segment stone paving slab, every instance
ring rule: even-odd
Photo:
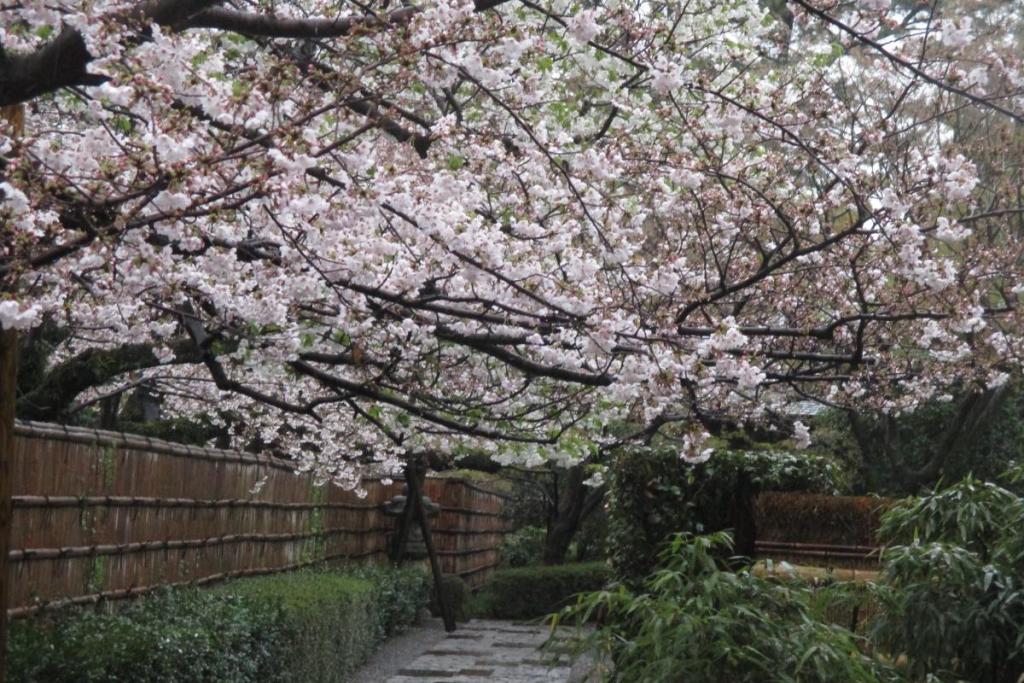
[[[543,652],[538,649],[550,636],[548,627],[541,625],[519,625],[501,621],[473,620],[442,639],[405,666],[395,675],[387,679],[386,683],[566,683],[570,678],[571,664],[567,656]]]

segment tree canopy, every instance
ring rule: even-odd
[[[256,439],[347,485],[358,483],[360,462],[395,469],[408,453],[485,450],[502,462],[576,461],[601,448],[675,426],[682,455],[700,460],[710,423],[771,423],[804,444],[809,436],[790,408],[805,400],[898,413],[951,392],[999,387],[1021,358],[1020,125],[1024,119],[1017,1],[981,13],[940,2],[923,9],[875,0],[842,3],[800,0],[763,7],[754,0],[681,0],[591,3],[556,0],[434,0],[396,7],[304,0],[31,2],[0,10],[0,104],[10,108],[0,139],[3,158],[0,326],[60,330],[51,368],[69,370],[87,354],[108,371],[65,375],[64,394],[24,392],[19,408],[51,416],[143,380],[162,394],[169,411],[228,423],[238,441]],[[640,426],[630,435],[604,429],[623,420]]]

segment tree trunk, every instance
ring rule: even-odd
[[[584,470],[582,466],[574,466],[568,470],[566,483],[556,506],[551,512],[543,550],[543,563],[547,565],[563,564],[570,545],[582,522],[603,500],[604,488],[592,490],[584,482]]]
[[[982,436],[990,426],[1009,394],[1009,385],[1005,384],[999,387],[972,394],[964,398],[959,407],[956,418],[950,421],[945,432],[933,446],[931,459],[915,471],[905,471],[904,477],[908,482],[921,488],[929,487],[942,475],[942,471],[951,456],[969,447]]]
[[[16,394],[17,353],[17,336],[15,330],[0,330],[0,683],[4,683],[6,676],[7,624],[7,611],[10,593],[8,556],[12,523],[12,463],[14,442],[14,425]]]
[[[732,512],[732,524],[734,535],[734,551],[737,555],[749,558],[754,558],[756,549],[755,498],[756,492],[748,474],[742,472],[739,477],[734,495],[734,504]]]

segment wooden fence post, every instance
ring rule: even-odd
[[[12,523],[12,465],[14,445],[14,427],[16,392],[17,362],[17,333],[13,330],[0,330],[0,683],[6,681],[7,621],[7,610],[10,592],[9,579],[10,574],[8,557]]]

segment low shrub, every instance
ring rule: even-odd
[[[545,529],[538,526],[526,526],[506,535],[499,547],[499,551],[502,564],[511,567],[519,567],[537,564],[541,563],[544,547]]]
[[[18,621],[12,625],[9,644],[8,680],[14,683],[108,683],[128,681],[143,683],[243,683],[336,682],[344,679],[384,637],[412,622],[427,598],[426,575],[416,570],[360,569],[355,575],[333,571],[308,571],[237,580],[212,589],[168,589],[128,604]]]
[[[279,670],[274,672],[281,681],[313,681],[326,683],[341,680],[372,653],[375,646],[385,635],[384,618],[374,585],[368,580],[331,572],[278,574],[238,581],[218,589],[239,597],[248,604],[267,605],[278,610],[277,626],[282,635],[271,647],[277,647],[286,652]]]
[[[480,616],[513,619],[525,619],[541,617],[554,612],[563,607],[578,593],[600,590],[610,580],[610,569],[604,562],[593,562],[546,566],[537,566],[497,570],[473,603],[488,611]]]
[[[347,569],[345,573],[370,581],[375,588],[375,600],[384,637],[399,633],[415,622],[420,612],[427,603],[433,584],[429,574],[417,568],[396,568],[368,565]]]
[[[452,615],[455,621],[467,621],[467,605],[471,596],[470,589],[467,583],[459,576],[452,574],[443,574],[441,581],[442,587],[445,597],[446,603],[452,611]],[[442,616],[441,608],[433,582],[431,582],[431,587],[429,607],[432,616]]]
[[[817,620],[812,605],[815,591],[800,582],[761,579],[747,572],[724,571],[719,558],[731,552],[731,539],[724,533],[700,536],[676,535],[659,558],[660,569],[649,576],[635,591],[623,583],[612,584],[607,589],[584,596],[560,614],[555,622],[582,625],[601,613],[602,617],[596,628],[580,630],[571,645],[576,655],[596,656],[597,661],[613,664],[606,680],[616,683],[806,683],[882,683],[901,680],[898,673],[863,652],[864,641],[844,628]],[[552,641],[552,646],[564,647],[564,642]]]
[[[281,647],[285,639],[276,606],[257,604],[234,596],[191,589],[163,591],[112,611],[82,610],[52,617],[15,621],[11,626],[9,639],[8,680],[12,683],[103,683],[119,681],[161,682],[165,683],[279,681],[276,673],[285,654]]]

